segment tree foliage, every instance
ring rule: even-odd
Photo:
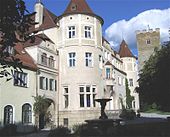
[[[45,98],[45,96],[39,96],[41,95],[34,97],[35,103],[34,101],[33,107],[34,113],[40,115],[41,114],[45,114],[47,110],[51,103],[48,99]]]
[[[22,62],[18,59],[15,58],[13,54],[12,56],[7,49],[14,47],[17,43],[22,42],[24,42],[30,39],[34,40],[34,35],[31,34],[35,32],[30,32],[29,30],[32,25],[37,24],[30,18],[36,13],[29,13],[26,8],[25,3],[23,0],[0,0],[0,65],[2,66],[0,70],[0,76],[9,78],[8,77],[14,75],[6,68],[10,68],[11,71],[11,67],[16,70],[19,70],[17,69],[18,67],[21,71]]]
[[[165,111],[170,111],[170,43],[167,43],[165,46],[164,44],[160,50],[156,50],[153,55],[151,55],[148,61],[146,61],[144,66],[142,70],[141,71],[139,81],[139,86],[138,90],[140,97],[142,107],[144,107],[146,105],[150,105],[154,103],[162,110]]]
[[[126,107],[129,109],[133,108],[132,107],[132,101],[135,99],[133,98],[135,97],[131,96],[131,92],[129,88],[128,82],[127,78],[125,82],[126,90]]]

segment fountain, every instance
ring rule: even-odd
[[[108,119],[108,117],[105,112],[105,108],[107,103],[108,102],[112,100],[108,98],[104,98],[100,99],[95,99],[95,101],[100,103],[101,107],[101,117],[100,115],[99,119],[97,119],[85,120],[86,123],[87,121],[88,127],[93,128],[97,128],[101,130],[103,135],[105,135],[107,131],[107,129],[111,128],[109,127],[114,127],[114,123],[118,124],[120,123],[120,119]]]
[[[100,115],[99,119],[108,119],[108,118],[104,110],[105,110],[106,104],[108,101],[111,101],[111,99],[104,98],[106,99],[95,99],[95,101],[100,103],[101,107],[101,117]]]

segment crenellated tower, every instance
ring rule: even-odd
[[[138,29],[136,32],[137,45],[138,51],[138,57],[139,67],[139,71],[141,70],[144,65],[144,62],[148,60],[151,54],[152,55],[153,53],[155,48],[160,48],[160,29],[158,28],[154,29],[156,30],[151,29],[139,31]]]

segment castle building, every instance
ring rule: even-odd
[[[123,63],[123,67],[124,73],[125,71],[127,75],[126,79],[127,78],[130,91],[131,91],[131,96],[135,97],[134,98],[134,101],[132,103],[132,107],[134,110],[138,110],[139,108],[139,97],[137,92],[136,94],[135,88],[138,87],[138,81],[137,83],[138,77],[138,72],[137,57],[134,56],[128,47],[128,46],[124,39],[120,45],[120,47],[119,54]]]
[[[139,31],[141,30],[136,31],[136,37],[137,43],[138,53],[139,71],[143,68],[144,64],[144,62],[148,60],[149,58],[153,53],[155,48],[160,48],[160,29],[158,28],[154,29],[156,30],[151,29],[147,30],[145,30]]]
[[[23,73],[27,72],[27,76],[26,79],[29,86],[24,88],[14,85],[11,80],[6,87],[5,83],[0,85],[1,86],[0,97],[0,112],[1,126],[7,124],[3,122],[7,115],[8,119],[12,118],[13,120],[7,123],[17,123],[20,122],[25,125],[35,125],[35,117],[33,113],[33,108],[34,100],[32,96],[36,96],[41,95],[48,99],[50,103],[47,111],[50,115],[51,122],[44,121],[47,117],[46,115],[42,114],[39,119],[39,124],[40,128],[50,127],[50,124],[57,125],[72,126],[79,123],[83,123],[85,120],[90,119],[99,118],[100,114],[100,105],[94,101],[94,99],[101,98],[109,98],[113,99],[106,106],[107,113],[109,113],[111,118],[118,116],[122,108],[122,105],[126,105],[126,96],[125,79],[128,78],[129,82],[133,81],[133,86],[131,87],[132,95],[136,96],[134,90],[135,86],[137,85],[136,80],[136,74],[137,70],[136,57],[133,56],[129,49],[124,52],[130,52],[130,56],[125,54],[119,53],[111,49],[109,42],[102,36],[102,26],[104,21],[100,16],[96,15],[88,5],[85,0],[71,0],[63,14],[56,16],[47,9],[44,6],[41,2],[36,2],[35,7],[36,14],[34,17],[36,22],[39,22],[30,30],[38,30],[38,33],[35,37],[35,43],[28,41],[23,45],[23,49],[21,51],[23,60],[25,54],[29,57],[28,62],[29,60],[31,65],[30,69],[24,67]],[[25,113],[22,111],[22,107],[25,103],[29,104],[29,112],[26,117],[31,119],[29,122],[24,123],[21,115]],[[135,110],[138,107],[138,102],[136,97],[134,103]],[[20,101],[15,97],[21,94],[23,96]],[[11,93],[11,89],[16,88],[18,91]],[[6,109],[7,105],[14,106],[13,108]],[[123,50],[121,45],[120,51]],[[35,67],[37,69],[31,69]]]

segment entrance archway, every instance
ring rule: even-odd
[[[42,129],[47,128],[51,128],[53,126],[55,118],[54,119],[55,115],[55,104],[53,100],[48,98],[46,98],[47,100],[47,104],[48,102],[47,107],[45,112],[40,114],[39,117],[39,128]]]

